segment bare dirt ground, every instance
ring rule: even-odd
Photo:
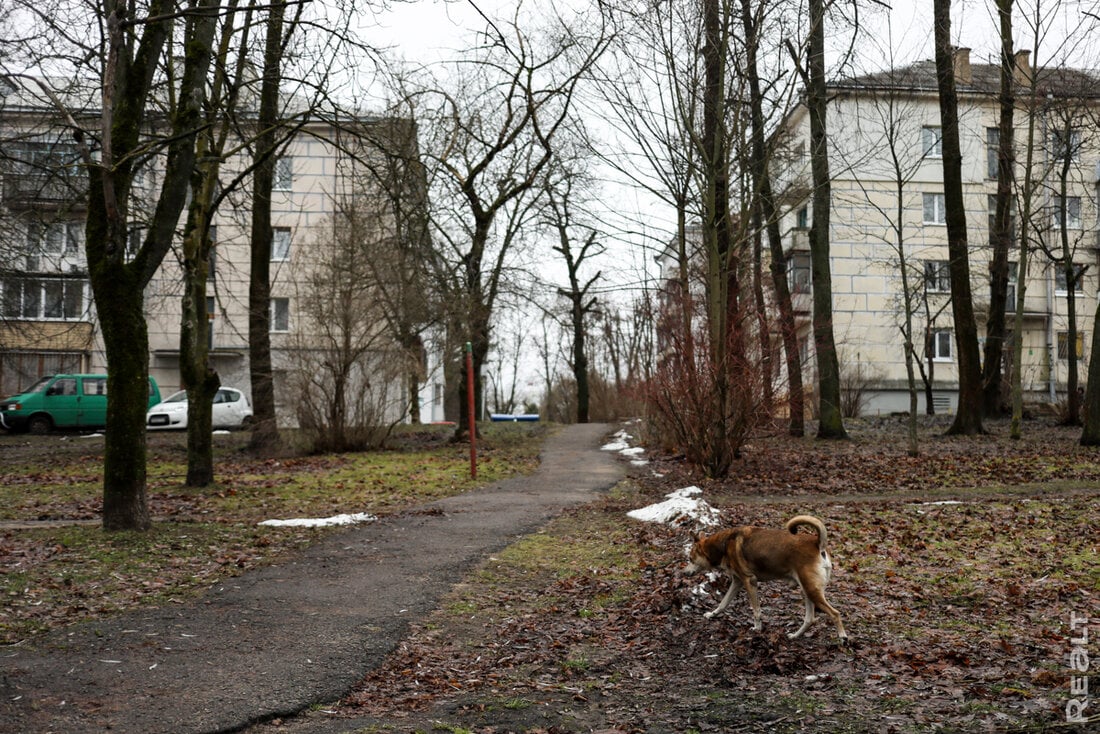
[[[575,510],[489,560],[457,585],[439,609],[411,631],[396,651],[349,695],[307,714],[257,727],[257,732],[678,732],[757,732],[1094,731],[1100,678],[1073,668],[1075,641],[1091,625],[1088,649],[1095,660],[1100,632],[1100,451],[1077,447],[1078,430],[1032,421],[1022,442],[1007,438],[1007,426],[992,422],[988,436],[945,439],[942,421],[924,425],[921,457],[906,457],[901,421],[884,419],[851,423],[852,441],[835,443],[785,437],[780,430],[752,441],[727,481],[703,481],[676,457],[655,453],[606,499]],[[802,614],[798,592],[780,583],[763,584],[764,631],[755,633],[743,594],[713,621],[702,616],[719,601],[727,582],[682,575],[688,530],[628,520],[625,512],[660,500],[666,492],[696,484],[728,524],[779,525],[792,515],[807,511],[824,519],[836,568],[827,596],[844,616],[852,642],[842,647],[828,619],[821,616],[805,639],[787,640]],[[1091,692],[1092,724],[1067,722],[1067,707],[1083,680]]]
[[[1100,702],[1096,660],[1100,658],[1100,451],[1077,446],[1078,429],[1029,420],[1022,441],[1009,440],[1007,425],[990,421],[987,436],[946,439],[944,420],[923,421],[920,457],[906,456],[902,421],[887,418],[847,423],[853,440],[832,442],[788,438],[780,428],[752,439],[728,479],[716,481],[695,476],[679,456],[652,449],[609,496],[569,512],[489,558],[456,582],[434,611],[410,627],[399,645],[339,700],[319,701],[308,712],[255,725],[253,732],[529,732],[758,732],[1094,731]],[[714,620],[702,616],[720,600],[726,581],[683,576],[684,550],[691,529],[636,522],[625,514],[694,483],[727,524],[779,525],[793,514],[810,512],[826,523],[836,572],[826,594],[842,613],[852,641],[843,647],[823,617],[803,640],[786,639],[802,618],[798,592],[780,583],[763,584],[764,630],[755,633],[743,594]],[[30,440],[26,446],[4,443],[0,460],[49,464],[68,448],[52,443],[47,455]],[[324,476],[324,460],[281,466],[280,472],[309,471]],[[1077,697],[1092,723],[1067,722],[1067,706]],[[155,451],[180,452],[179,437],[150,437]],[[91,453],[73,436],[73,462]]]

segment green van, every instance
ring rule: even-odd
[[[28,431],[33,434],[45,434],[55,428],[100,428],[106,425],[107,397],[107,375],[83,374],[46,375],[24,392],[0,401],[0,425],[12,432]],[[148,408],[161,401],[160,392],[155,380],[150,378]]]

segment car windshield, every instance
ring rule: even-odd
[[[173,394],[167,398],[162,402],[166,403],[170,403],[187,402],[187,392],[184,390]]]
[[[32,386],[23,392],[30,393],[43,392],[54,377],[53,375],[49,375],[42,378],[32,385]]]

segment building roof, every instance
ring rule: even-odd
[[[1027,75],[1017,74],[1017,90],[1030,88],[1025,84],[1019,83],[1022,75],[1025,79],[1034,73],[1036,86],[1043,96],[1050,94],[1057,97],[1100,98],[1100,74],[1094,71],[1060,67],[1042,67],[1033,71],[1027,63],[1026,52],[1022,52],[1023,59],[1018,61]],[[874,90],[899,89],[935,93],[937,89],[937,76],[934,60],[923,60],[907,66],[843,79],[831,84],[836,89],[861,90]],[[967,57],[962,70],[956,63],[956,87],[959,94],[997,95],[1000,89],[1000,66],[996,64],[970,64]]]

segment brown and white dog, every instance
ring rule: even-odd
[[[756,581],[786,579],[798,585],[801,590],[805,606],[805,614],[802,626],[788,637],[793,639],[801,636],[815,619],[815,609],[820,609],[832,619],[842,643],[848,640],[839,612],[825,600],[824,589],[831,576],[832,564],[826,549],[827,533],[821,519],[807,515],[799,515],[790,519],[783,530],[747,526],[719,531],[709,536],[699,533],[689,552],[690,565],[684,570],[688,573],[722,568],[731,575],[731,585],[717,608],[705,614],[708,619],[725,610],[739,584],[745,587],[753,613],[755,630],[761,630],[761,612],[755,586]],[[814,529],[818,536],[798,532],[798,527],[804,525]]]

